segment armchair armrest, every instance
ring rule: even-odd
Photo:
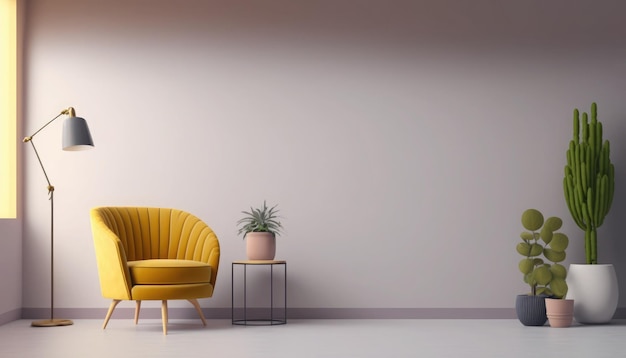
[[[103,297],[119,300],[127,300],[131,299],[131,284],[130,273],[127,264],[127,259],[121,241],[117,236],[107,225],[97,209],[92,209],[90,213],[91,217],[92,231],[96,254],[101,290]]]

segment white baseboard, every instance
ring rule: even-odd
[[[288,319],[513,319],[517,317],[514,308],[287,308],[287,315]],[[108,308],[55,308],[54,318],[79,319],[104,319]],[[16,319],[34,319],[49,318],[50,310],[46,308],[24,308],[21,310],[11,311],[0,316],[0,324]],[[169,308],[169,318],[174,319],[195,319],[199,317],[193,307],[185,308]],[[206,319],[231,319],[231,308],[203,308]],[[141,309],[140,319],[157,319],[161,317],[161,308],[146,307]],[[111,319],[132,319],[134,315],[134,308],[126,308],[120,307],[115,310]],[[626,308],[618,308],[614,319],[626,319]],[[268,310],[270,308],[253,308],[249,310],[253,314]],[[282,315],[282,310],[275,309],[276,315]]]

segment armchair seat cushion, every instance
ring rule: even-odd
[[[188,284],[207,283],[211,282],[211,266],[202,262],[189,260],[173,259],[150,259],[146,260],[128,261],[128,265],[130,272],[132,283],[138,285],[167,285]]]

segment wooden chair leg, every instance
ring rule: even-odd
[[[103,324],[102,329],[105,329],[112,314],[115,308],[121,301],[122,300],[113,300],[109,308],[107,313]]]
[[[141,301],[139,300],[136,301],[136,306],[134,320],[135,325],[139,324],[138,323],[140,309],[141,305]]]
[[[167,335],[167,329],[168,315],[167,300],[163,300],[162,303],[162,316],[163,330],[163,334],[166,335]]]
[[[200,317],[202,322],[203,326],[206,326],[206,320],[204,316],[201,308],[197,300],[198,299],[188,299],[189,302],[194,306]]]

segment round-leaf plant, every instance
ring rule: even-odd
[[[531,295],[543,295],[563,298],[567,293],[568,287],[566,282],[567,270],[560,262],[564,261],[566,257],[565,251],[569,243],[569,239],[565,234],[558,232],[562,225],[562,220],[557,217],[550,217],[544,221],[542,213],[535,209],[527,209],[522,215],[521,221],[525,231],[520,234],[522,242],[518,243],[516,248],[518,253],[525,257],[518,264],[519,270],[524,274],[524,280],[531,288]]]

